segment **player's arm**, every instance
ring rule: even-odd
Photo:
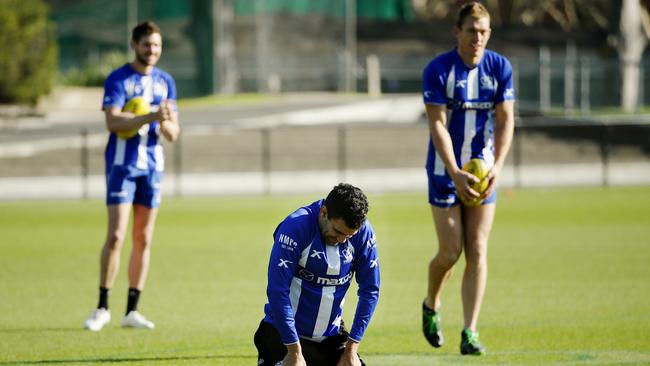
[[[169,74],[163,74],[167,88],[168,93],[166,96],[165,100],[162,101],[160,106],[165,108],[168,112],[168,116],[158,119],[160,122],[160,132],[167,141],[172,142],[176,141],[180,133],[180,127],[178,117],[178,111],[176,102],[177,98],[177,92],[174,79]]]
[[[454,182],[457,192],[461,199],[466,200],[470,200],[479,196],[477,192],[470,187],[470,183],[475,183],[480,182],[478,178],[458,167],[454,156],[452,140],[447,128],[447,110],[446,106],[437,104],[425,104],[432,142],[437,152],[444,164],[448,173]]]
[[[168,117],[168,111],[159,109],[158,111],[138,116],[136,116],[132,113],[128,112],[123,112],[118,106],[105,106],[104,109],[106,126],[109,132],[125,132],[138,129],[143,125],[153,122],[162,118]]]
[[[175,106],[175,101],[171,100],[166,100],[161,103],[161,109],[164,104],[167,109],[169,118],[167,119],[159,119],[160,123],[160,131],[167,141],[172,142],[176,141],[180,133],[180,125],[178,121],[178,113]]]
[[[349,339],[357,343],[361,341],[374,312],[378,301],[379,295],[380,278],[379,259],[375,234],[368,220],[358,234],[360,236],[354,239],[359,241],[355,246],[355,252],[361,253],[354,261],[355,278],[358,284],[358,301],[352,325],[349,334]]]
[[[488,197],[492,192],[496,186],[497,177],[499,176],[510,148],[514,133],[514,100],[506,100],[496,105],[495,110],[495,163],[489,175],[488,174],[489,183],[488,187],[482,197]]]
[[[281,223],[274,234],[274,242],[269,261],[268,272],[267,298],[273,313],[274,325],[278,331],[283,344],[287,346],[293,345],[299,342],[293,311],[290,298],[290,287],[300,258],[300,254],[304,246],[300,244],[302,242],[300,232],[300,220],[295,220],[287,219]]]

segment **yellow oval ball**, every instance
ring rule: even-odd
[[[149,102],[142,97],[138,96],[131,99],[126,103],[122,110],[122,111],[132,113],[137,116],[144,115],[150,113],[151,108]],[[124,139],[128,139],[138,134],[138,129],[128,130],[130,131],[117,132],[118,137]]]
[[[483,160],[479,158],[472,158],[463,166],[463,170],[468,172],[477,177],[480,181],[477,183],[471,183],[470,187],[480,194],[482,194],[487,190],[489,181],[486,179],[490,171],[487,163]],[[472,207],[480,205],[484,200],[477,198],[470,200],[461,200],[465,206]]]

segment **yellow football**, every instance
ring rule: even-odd
[[[488,187],[489,180],[486,179],[490,171],[488,164],[483,160],[479,158],[473,158],[466,163],[462,169],[468,172],[477,177],[480,181],[476,183],[471,183],[470,187],[480,194],[484,193]],[[477,206],[481,204],[484,199],[479,198],[468,200],[461,200],[464,205],[470,207]]]
[[[129,100],[123,108],[122,111],[132,113],[137,116],[144,115],[150,113],[150,103],[140,96],[133,98]],[[138,134],[138,129],[135,129],[127,131],[117,133],[118,137],[124,139],[128,139]]]

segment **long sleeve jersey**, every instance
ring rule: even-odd
[[[357,233],[344,242],[335,246],[325,244],[322,239],[318,217],[320,208],[324,203],[323,199],[292,212],[276,229],[268,269],[267,303],[264,308],[266,322],[273,324],[278,331],[284,344],[292,344],[298,342],[298,336],[319,342],[330,336],[338,334],[341,323],[345,295],[350,285],[351,279],[355,277],[359,287],[358,294],[359,299],[349,337],[355,341],[360,342],[376,307],[379,294],[380,276],[376,238],[368,219],[362,226]]]

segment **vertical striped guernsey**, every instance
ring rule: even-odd
[[[494,126],[495,106],[506,100],[514,100],[514,94],[511,65],[506,58],[493,51],[485,50],[480,63],[473,69],[464,64],[455,48],[439,56],[429,63],[423,74],[423,95],[425,104],[446,105],[448,112],[447,126],[452,140],[457,165],[461,167],[472,158],[482,158],[491,167],[494,163]],[[449,176],[445,167],[429,138],[427,169],[436,176]]]
[[[264,321],[273,324],[278,331],[284,344],[292,344],[297,342],[299,337],[319,342],[328,337],[338,334],[341,322],[346,293],[354,276],[359,286],[359,299],[352,326],[349,330],[351,340],[361,341],[378,301],[380,279],[376,239],[371,224],[367,220],[354,236],[336,246],[327,245],[322,241],[318,215],[324,200],[320,200],[308,206],[298,209],[279,224],[274,233],[274,241],[268,269],[267,303],[264,308],[265,314]]]
[[[147,75],[140,74],[128,63],[110,73],[105,82],[105,92],[103,102],[103,109],[114,107],[122,109],[129,100],[135,97],[142,97],[151,104],[151,111],[156,111],[163,100],[168,100],[172,101],[175,109],[176,89],[173,78],[167,73],[154,67],[151,73]],[[132,166],[144,170],[153,170],[162,172],[164,168],[164,158],[162,146],[160,143],[159,120],[145,125],[133,137],[126,139],[119,138],[115,133],[110,133],[105,152],[106,168],[108,172],[113,165]]]

